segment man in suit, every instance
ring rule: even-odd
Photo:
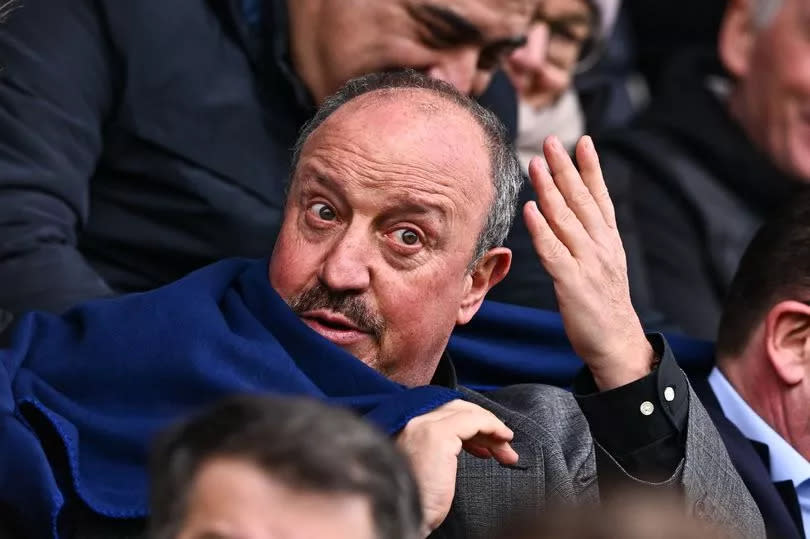
[[[723,311],[717,340],[717,365],[706,380],[695,382],[695,389],[718,428],[733,462],[759,506],[771,537],[805,537],[810,527],[810,193],[805,192],[778,215],[762,227],[746,250],[733,281]]]
[[[522,181],[519,163],[496,117],[443,82],[408,72],[368,76],[352,81],[326,101],[299,138],[281,232],[269,262],[226,262],[206,268],[162,290],[87,304],[59,318],[35,313],[20,320],[0,358],[7,384],[0,384],[5,437],[27,450],[3,461],[11,464],[44,453],[36,470],[74,481],[50,481],[51,516],[59,515],[58,525],[72,524],[79,537],[120,537],[139,508],[130,488],[107,484],[93,465],[75,463],[76,456],[97,455],[106,474],[137,470],[139,445],[156,419],[225,391],[267,391],[282,378],[307,382],[296,390],[344,399],[372,385],[409,396],[431,393],[462,398],[426,403],[390,429],[412,465],[421,490],[425,530],[437,537],[490,538],[513,513],[537,509],[552,499],[579,503],[596,500],[612,480],[660,488],[683,488],[690,511],[746,537],[764,534],[758,512],[726,455],[719,438],[662,336],[645,334],[631,303],[624,255],[612,207],[591,141],[585,137],[576,148],[579,172],[558,140],[550,139],[544,147],[551,174],[536,159],[529,171],[539,199],[524,206],[523,216],[540,260],[555,282],[563,322],[574,350],[588,365],[574,385],[576,395],[547,386],[525,384],[483,395],[460,386],[446,348],[452,329],[471,320],[489,290],[508,272],[512,253],[502,246],[514,216],[516,197]],[[240,375],[240,365],[265,343],[288,339],[291,334],[310,344],[283,375],[266,375],[265,365],[277,360],[264,352]],[[251,279],[234,278],[211,292],[188,286],[225,268],[246,266]],[[319,383],[303,376],[303,362],[329,372]],[[0,501],[14,501],[15,492],[0,485]],[[144,342],[153,332],[167,337],[152,347]],[[217,329],[201,326],[210,310]],[[281,334],[272,332],[288,319],[294,322]],[[66,460],[74,466],[53,469]],[[117,430],[124,421],[134,429]]]

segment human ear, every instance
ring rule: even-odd
[[[723,65],[733,78],[737,79],[745,77],[749,73],[751,52],[755,38],[756,29],[753,17],[753,9],[752,0],[729,0],[722,22],[718,38],[718,54]]]
[[[503,279],[507,274],[511,265],[512,253],[508,248],[498,247],[488,250],[468,276],[470,283],[458,311],[457,324],[462,325],[467,323],[476,313],[489,290]]]
[[[810,306],[796,301],[782,301],[770,309],[765,320],[765,343],[769,361],[780,379],[787,385],[795,385],[801,382],[806,375],[810,364]]]

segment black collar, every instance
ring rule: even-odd
[[[456,371],[448,352],[445,351],[441,358],[433,377],[431,381],[431,385],[436,385],[452,389],[456,389],[458,386]]]

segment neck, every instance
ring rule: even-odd
[[[777,433],[801,454],[805,459],[810,460],[810,408],[808,409],[806,396],[802,385],[788,386],[772,370],[769,363],[760,359],[735,358],[731,361],[718,362],[718,367],[744,401]]]
[[[317,42],[314,36],[319,35],[315,26],[320,24],[321,4],[319,0],[287,0],[289,17],[290,52],[293,66],[298,76],[307,88],[317,104],[321,103],[329,93],[317,49]]]

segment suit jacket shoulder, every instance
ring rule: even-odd
[[[451,511],[444,523],[431,537],[438,538],[462,538],[481,539],[495,537],[513,515],[541,509],[549,502],[569,503],[596,502],[598,498],[594,449],[587,423],[571,394],[558,388],[535,384],[511,386],[485,395],[461,388],[466,399],[491,411],[514,431],[513,447],[520,456],[518,464],[512,467],[501,466],[492,459],[485,460],[463,453],[459,459],[456,493]]]
[[[464,454],[460,456],[456,495],[449,517],[432,537],[460,537],[481,538],[494,537],[510,516],[524,511],[541,509],[551,502],[589,503],[599,501],[596,452],[600,450],[593,440],[586,420],[573,396],[561,388],[533,384],[512,386],[486,394],[463,390],[467,399],[493,412],[515,432],[513,446],[521,458],[515,467],[502,467],[492,460],[483,460]],[[649,484],[629,476],[630,480],[651,488],[670,488],[679,482],[686,495],[687,511],[741,537],[766,537],[758,508],[730,461],[722,441],[700,401],[690,387],[689,420],[684,460],[670,479],[659,484]]]

